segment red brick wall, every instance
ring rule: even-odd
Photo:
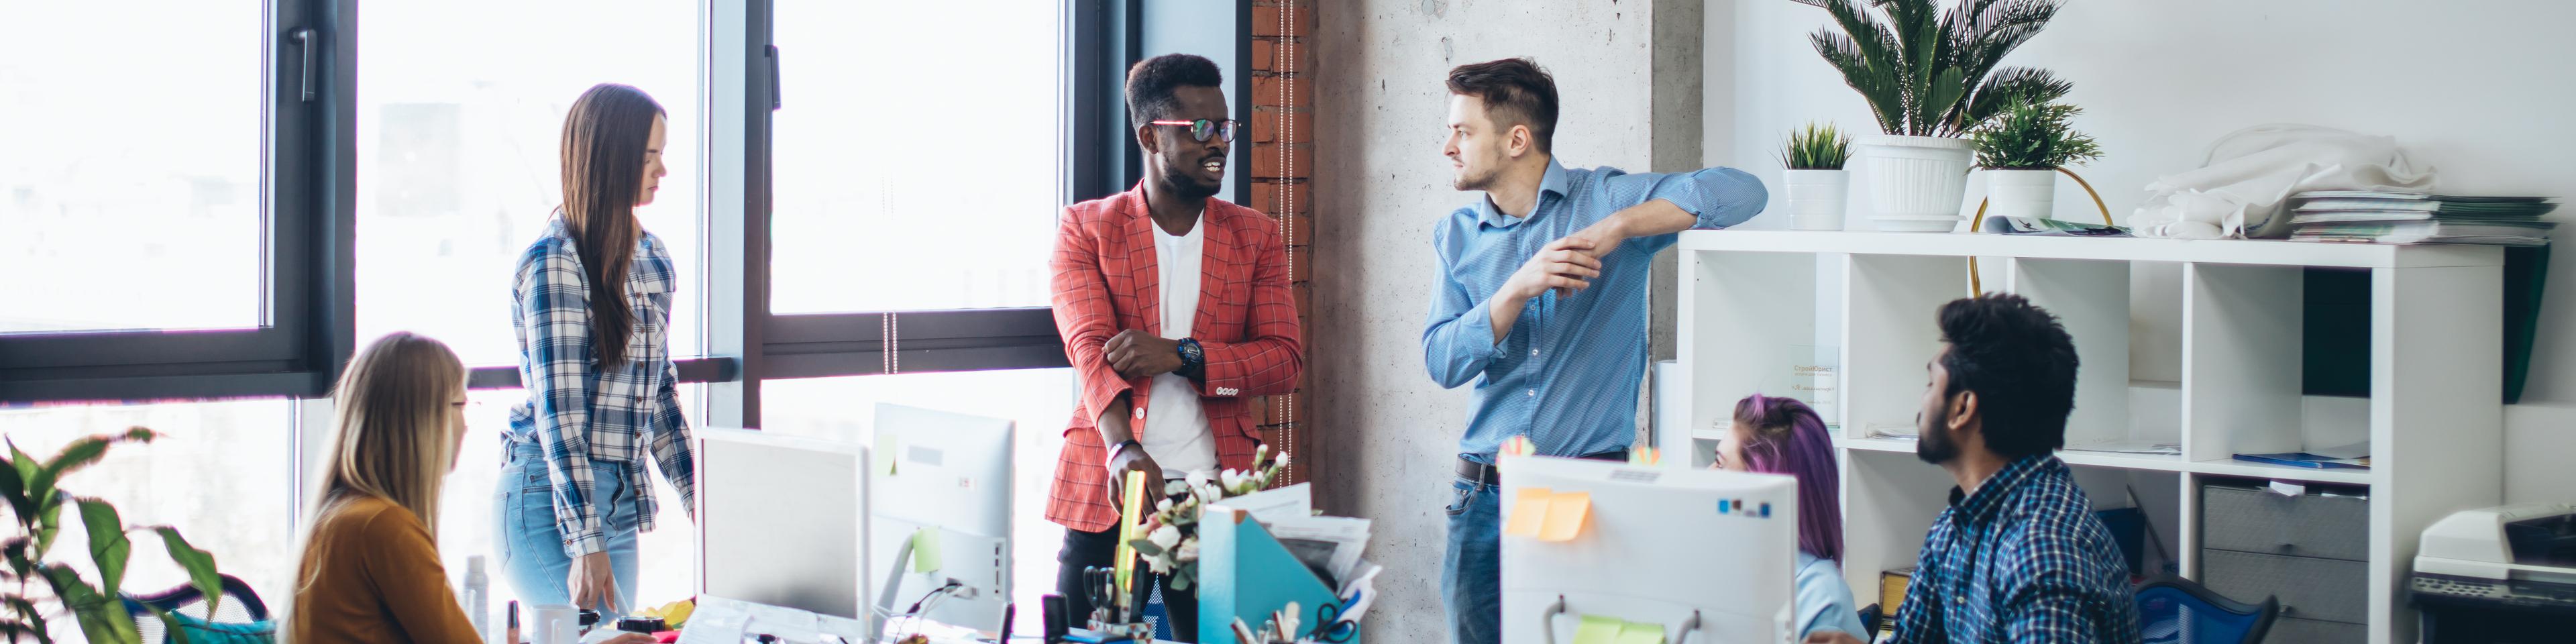
[[[1256,0],[1253,5],[1252,26],[1251,156],[1253,179],[1248,206],[1261,210],[1280,223],[1287,245],[1296,304],[1305,328],[1312,331],[1310,247],[1314,226],[1309,180],[1314,162],[1310,70],[1313,57],[1306,47],[1315,26],[1313,0]],[[1297,393],[1260,399],[1262,429],[1267,441],[1293,454],[1289,482],[1309,481],[1311,461],[1306,457],[1308,418],[1302,381]],[[1304,344],[1309,360],[1323,345],[1309,332]]]

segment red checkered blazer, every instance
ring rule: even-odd
[[[1105,357],[1105,342],[1125,328],[1161,335],[1161,297],[1153,227],[1141,185],[1120,194],[1067,207],[1052,262],[1053,313],[1081,391],[1067,428],[1046,512],[1048,519],[1077,530],[1098,532],[1116,525],[1117,514],[1108,495],[1105,447],[1095,425],[1100,411],[1121,396],[1131,397],[1133,431],[1141,437],[1150,405],[1148,379],[1122,379]],[[1207,200],[1200,226],[1205,227],[1202,290],[1191,332],[1205,350],[1205,381],[1198,390],[1211,425],[1220,467],[1246,469],[1259,442],[1254,411],[1245,397],[1291,392],[1302,369],[1301,330],[1277,224],[1257,211],[1213,198]]]

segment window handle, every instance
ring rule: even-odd
[[[316,30],[310,28],[298,28],[291,33],[291,37],[299,44],[302,55],[302,64],[300,72],[300,100],[307,103],[316,99],[315,81],[316,69],[316,59],[318,46]]]
[[[772,90],[772,111],[781,109],[783,105],[782,94],[780,87],[780,73],[779,50],[775,45],[765,45],[765,53],[768,60],[769,72],[769,80]]]

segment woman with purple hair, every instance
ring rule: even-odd
[[[1822,631],[1839,631],[1867,640],[1849,588],[1838,565],[1843,553],[1842,514],[1839,502],[1839,473],[1831,440],[1819,415],[1799,400],[1755,394],[1739,401],[1735,409],[1730,437],[1718,446],[1716,467],[1737,471],[1793,475],[1798,484],[1798,552],[1795,577],[1799,638]]]

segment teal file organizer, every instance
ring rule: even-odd
[[[1340,606],[1335,589],[1292,556],[1266,529],[1243,512],[1211,506],[1199,524],[1200,560],[1197,589],[1200,606],[1198,642],[1234,642],[1231,626],[1238,617],[1255,629],[1291,601],[1299,604],[1300,629],[1310,632],[1320,626],[1319,607],[1332,606],[1325,614],[1338,614]],[[1355,630],[1343,644],[1361,644],[1361,638]]]

